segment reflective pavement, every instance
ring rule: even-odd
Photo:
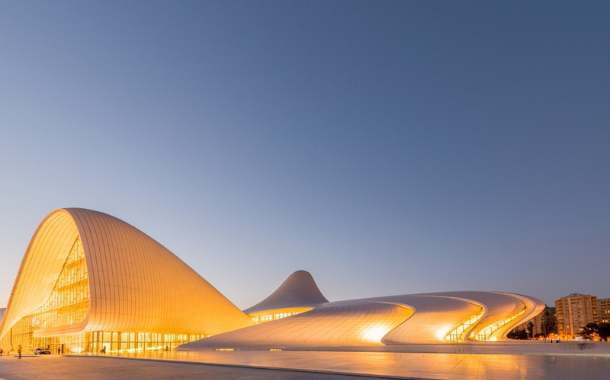
[[[482,353],[479,346],[470,350],[465,346],[451,346],[456,352],[437,352],[448,347],[405,347],[403,351],[419,350],[436,352],[404,352],[322,351],[248,351],[154,352],[103,357],[83,355],[79,357],[67,356],[31,357],[18,360],[12,356],[0,358],[0,379],[17,380],[41,377],[47,380],[71,378],[87,380],[108,379],[141,379],[210,378],[221,380],[244,379],[290,379],[325,380],[354,378],[352,376],[423,379],[481,380],[504,379],[549,379],[558,380],[577,379],[606,380],[610,378],[610,344],[604,343],[589,346],[569,345],[560,347],[525,345],[489,345],[486,349],[491,353]]]
[[[522,347],[515,345],[504,346],[500,345],[488,346],[491,353],[437,353],[385,352],[303,351],[222,351],[178,352],[124,355],[134,358],[171,361],[245,366],[262,368],[293,369],[345,374],[357,374],[409,378],[469,380],[516,379],[579,379],[606,380],[610,378],[610,344],[600,342],[600,346],[590,346],[586,350],[579,345],[556,347],[557,352],[545,353],[546,347],[540,346],[538,350],[532,349],[533,345]],[[529,354],[517,354],[516,352],[529,350]]]
[[[49,380],[154,380],[197,379],[230,380],[348,380],[355,378],[351,376],[346,376],[289,371],[266,370],[179,363],[169,361],[161,362],[155,362],[140,360],[126,360],[117,358],[71,357],[52,355],[41,357],[25,357],[19,360],[13,356],[9,357],[0,357],[0,380],[30,380],[34,379]],[[364,376],[361,380],[375,380]]]

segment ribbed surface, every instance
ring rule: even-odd
[[[538,299],[530,296],[526,296],[518,294],[510,294],[513,296],[519,298],[526,308],[526,312],[508,324],[503,328],[499,329],[496,335],[503,338],[507,335],[510,330],[522,323],[534,317],[539,314],[545,309],[546,305],[545,303]]]
[[[91,210],[71,208],[54,211],[41,223],[27,250],[13,289],[0,335],[4,335],[15,322],[44,303],[50,294],[71,246],[80,233],[89,274],[90,298],[90,308],[84,331],[137,331],[192,334],[216,334],[254,324],[251,320],[211,285],[166,248],[134,227],[112,216]]]
[[[91,299],[89,323],[85,331],[148,331],[216,334],[253,324],[250,320],[217,290],[171,252],[151,238],[134,227],[107,214],[80,209],[68,209],[80,231],[89,271]]]
[[[504,326],[494,330],[490,337],[500,340],[504,339],[507,331],[513,326],[541,311],[545,305],[535,298],[512,294],[493,292],[448,292],[442,293],[391,296],[327,303],[305,313],[275,321],[223,334],[181,346],[180,349],[193,350],[223,348],[265,348],[335,346],[424,343],[447,343],[446,336],[456,328],[484,311],[483,317],[465,331],[466,337],[477,333],[487,327],[516,315],[525,309],[524,313]],[[410,310],[414,310],[413,316]]]
[[[411,306],[416,310],[414,315],[405,323],[402,324],[387,334],[383,339],[383,343],[388,344],[423,343],[444,343],[446,335],[456,327],[476,314],[481,310],[481,306],[467,300],[450,297],[423,296],[413,295],[405,295],[403,296],[395,296],[375,298],[370,300],[375,300],[400,303]]]
[[[230,348],[234,347],[245,348],[268,348],[320,346],[355,345],[381,345],[381,340],[383,336],[409,318],[414,313],[412,309],[398,305],[379,302],[354,301],[350,302],[337,302],[320,306],[311,311],[294,316],[219,335],[183,345],[179,349],[190,350],[213,348]]]
[[[471,333],[475,336],[483,330],[518,313],[525,308],[527,311],[507,325],[497,330],[492,336],[501,341],[510,330],[511,326],[515,326],[520,323],[535,316],[543,310],[545,305],[542,301],[530,296],[524,296],[510,293],[471,291],[459,291],[455,292],[431,293],[431,295],[447,296],[458,297],[472,300],[486,306],[486,312],[484,316],[473,329]]]
[[[7,334],[4,338],[0,337],[0,348],[4,349],[10,347],[10,338]],[[6,309],[4,308],[0,308],[0,325],[1,327],[2,323]]]
[[[78,235],[78,231],[69,213],[63,210],[57,210],[48,215],[40,224],[30,242],[23,259],[12,290],[0,330],[0,340],[18,320],[30,312],[40,307],[51,294],[67,256]]]
[[[301,307],[306,307],[319,305],[328,302],[319,289],[310,273],[306,271],[300,270],[293,273],[269,296],[259,303],[243,311],[247,314],[268,310]]]

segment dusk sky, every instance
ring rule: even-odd
[[[610,1],[422,2],[303,1],[181,2],[57,2],[1,1],[0,16],[0,307],[5,307],[26,248],[39,223],[53,209],[78,206],[108,213],[133,225],[167,247],[243,310],[262,300],[296,269],[309,270],[328,300],[455,290],[490,290],[520,293],[540,298],[548,304],[575,291],[610,298]]]

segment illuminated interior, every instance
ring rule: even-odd
[[[485,312],[484,308],[481,307],[479,313],[473,316],[468,320],[458,326],[448,333],[444,340],[451,342],[464,342],[465,338],[468,333],[476,324],[483,316]]]
[[[467,337],[481,341],[503,340],[506,329],[522,320],[530,319],[544,309],[544,303],[534,298],[506,293],[472,291],[390,296],[331,302],[324,297],[310,274],[301,270],[294,272],[267,298],[245,311],[240,310],[209,283],[175,255],[142,231],[110,215],[91,210],[73,208],[53,210],[41,223],[34,234],[23,257],[6,309],[0,309],[0,349],[15,351],[20,346],[25,353],[40,347],[55,353],[84,352],[118,353],[173,349],[182,344],[184,349],[265,348],[344,346],[372,346],[414,343],[448,343],[465,341]]]
[[[300,308],[291,308],[271,310],[267,310],[260,312],[247,314],[252,320],[255,324],[259,324],[272,321],[277,320],[299,314],[312,310],[312,307],[304,307]]]
[[[87,267],[81,240],[79,236],[74,243],[69,253],[52,292],[46,302],[39,308],[28,314],[16,323],[11,330],[11,335],[13,347],[21,346],[24,352],[30,352],[39,347],[50,350],[53,354],[60,353],[100,352],[105,346],[105,353],[116,353],[172,349],[179,345],[206,337],[206,335],[180,334],[168,334],[141,332],[110,332],[102,331],[65,334],[57,334],[55,329],[80,323],[85,321],[88,313],[90,297]]]
[[[65,326],[69,326],[83,322],[86,318],[89,306],[89,292],[88,275],[82,243],[79,236],[72,246],[51,294],[43,305],[25,316],[15,324],[11,330],[13,346],[21,345],[24,350],[32,350],[37,347],[53,346],[59,344],[57,339],[37,338],[44,335],[44,330]],[[81,339],[70,334],[65,334],[70,345],[82,346]]]
[[[527,311],[525,306],[520,312],[510,317],[505,319],[485,328],[478,333],[476,338],[480,341],[494,341],[498,339],[492,335],[500,328],[507,325],[509,323],[519,317]]]

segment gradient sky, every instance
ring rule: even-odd
[[[230,2],[21,2],[0,1],[0,307],[5,306],[29,240],[42,219],[55,208],[82,207],[109,213],[139,228],[175,253],[242,309],[269,295],[293,270],[309,270],[329,300],[449,290],[495,290],[528,294],[549,303],[574,291],[610,298],[610,2],[359,2]]]

